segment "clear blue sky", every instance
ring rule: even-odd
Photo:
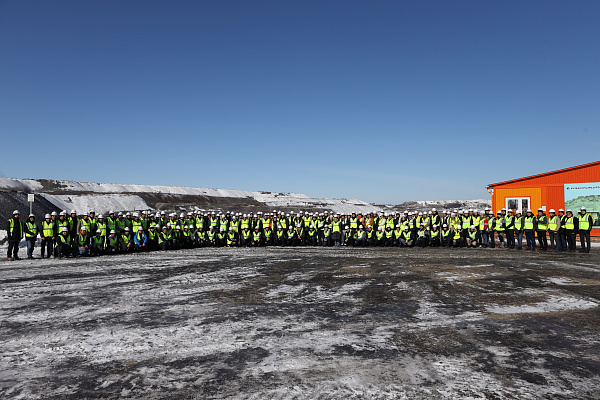
[[[171,1],[0,1],[0,135],[2,146],[0,174],[6,177],[62,179],[103,182],[155,184],[306,193],[314,197],[359,198],[370,202],[397,203],[408,200],[488,198],[486,184],[600,160],[600,1]]]

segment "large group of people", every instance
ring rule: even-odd
[[[18,260],[19,244],[24,238],[27,244],[27,258],[31,259],[39,237],[41,258],[54,258],[89,256],[148,251],[165,251],[185,248],[208,247],[316,246],[446,247],[465,248],[481,247],[549,251],[576,251],[576,237],[579,235],[581,252],[590,252],[590,234],[594,220],[583,206],[576,216],[571,210],[549,210],[548,216],[541,207],[534,216],[533,210],[498,210],[496,215],[488,209],[478,210],[411,212],[352,214],[299,212],[280,212],[248,214],[225,212],[215,213],[190,212],[172,213],[146,211],[99,215],[92,210],[81,215],[76,211],[47,214],[40,221],[32,214],[25,220],[20,219],[20,212],[16,209],[8,222],[8,260]]]

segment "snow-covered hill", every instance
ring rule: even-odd
[[[326,210],[343,213],[358,212],[366,213],[371,212],[405,210],[421,210],[436,207],[440,209],[449,208],[476,208],[489,207],[491,202],[487,200],[455,200],[407,202],[397,206],[372,204],[356,199],[340,199],[312,198],[302,193],[287,193],[187,187],[128,184],[108,184],[60,180],[0,178],[0,192],[12,192],[33,193],[44,198],[60,210],[69,210],[74,209],[81,212],[93,209],[100,214],[110,211],[154,209],[175,210],[183,209],[222,210],[264,211],[269,209],[284,210]]]

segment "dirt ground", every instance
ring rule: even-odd
[[[86,259],[0,262],[0,399],[17,399],[455,399],[599,399],[600,384],[600,251],[584,254],[534,253],[504,250],[271,248],[267,249],[202,249]]]

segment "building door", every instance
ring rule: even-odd
[[[531,208],[531,202],[530,197],[506,197],[505,200],[505,206],[507,210],[510,209],[514,210],[519,210],[525,213],[527,209]]]

